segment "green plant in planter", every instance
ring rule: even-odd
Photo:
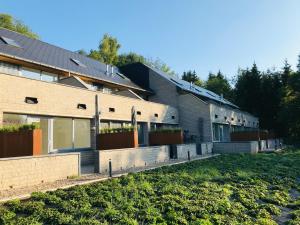
[[[134,131],[134,127],[130,126],[129,127],[115,128],[104,128],[100,130],[100,133],[103,134],[118,133],[130,132]]]
[[[0,129],[0,133],[8,133],[12,132],[27,131],[37,129],[41,128],[40,127],[39,123],[33,123],[31,124],[14,125],[8,125],[1,128]]]
[[[151,130],[150,133],[177,133],[182,131],[182,129],[180,128],[160,128],[162,129]]]

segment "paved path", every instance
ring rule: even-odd
[[[107,174],[101,174],[93,173],[93,166],[82,167],[83,175],[81,177],[69,179],[59,180],[55,182],[47,183],[15,189],[12,189],[0,191],[0,203],[3,202],[15,199],[25,199],[29,198],[32,192],[42,192],[53,191],[59,189],[66,189],[74,186],[79,185],[89,184],[106,180],[110,179]],[[171,160],[171,161],[155,164],[157,165],[148,166],[114,173],[113,178],[122,176],[126,175],[130,172],[134,172],[134,173],[153,169],[165,166],[169,166],[188,162],[188,160]],[[214,154],[210,155],[205,155],[196,157],[191,159],[190,161],[200,160],[218,156],[220,154]]]

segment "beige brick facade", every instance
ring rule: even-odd
[[[65,179],[69,176],[80,176],[80,170],[79,166],[80,162],[80,153],[72,153],[70,154],[48,155],[44,156],[32,157],[26,157],[10,158],[0,159],[0,190],[3,190],[13,188],[17,188],[34,185],[46,182],[51,182],[62,179]]]
[[[101,119],[116,120],[131,120],[131,110],[132,106],[135,106],[137,111],[141,111],[141,115],[136,117],[138,121],[178,124],[178,113],[176,108],[165,105],[127,97],[92,91],[57,83],[49,83],[45,82],[12,75],[0,74],[1,78],[0,87],[0,118],[2,117],[4,112],[28,114],[38,115],[57,116],[84,118],[94,118],[95,114],[95,103],[96,95],[98,95],[99,103],[99,109],[101,113]],[[34,97],[38,99],[38,104],[29,104],[25,103],[25,97]],[[87,108],[86,110],[78,109],[77,104],[86,104]],[[109,108],[114,108],[116,112],[109,112]],[[153,115],[158,113],[158,118]],[[171,118],[175,115],[175,119]],[[2,123],[2,118],[0,124]]]
[[[179,101],[180,124],[183,130],[188,130],[190,135],[194,135],[200,138],[200,141],[212,141],[212,132],[211,121],[210,117],[209,104],[205,102],[191,94],[183,94],[178,97]]]

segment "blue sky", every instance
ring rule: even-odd
[[[160,58],[179,74],[186,70],[196,70],[202,79],[206,79],[209,72],[216,72],[220,69],[229,79],[235,75],[239,67],[243,68],[250,67],[255,60],[260,70],[274,67],[281,68],[285,58],[295,67],[297,60],[297,56],[300,52],[300,0],[294,0],[159,0],[109,0],[105,1],[93,0],[80,1],[76,0],[50,0],[46,1],[36,0],[0,0],[0,9],[2,13],[8,13],[23,21],[34,31],[40,35],[41,39],[52,44],[71,50],[96,48],[104,33],[108,33],[116,37],[122,45],[120,52],[127,52],[132,51],[143,55],[147,57]]]

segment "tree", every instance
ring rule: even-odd
[[[300,71],[300,53],[298,56],[297,70],[299,73]]]
[[[118,58],[117,66],[119,66],[119,67],[134,63],[138,62],[145,63],[146,63],[146,59],[141,55],[137,54],[133,52],[129,52],[131,53],[124,53],[119,55]]]
[[[160,59],[158,58],[155,59],[151,58],[147,58],[145,62],[146,64],[159,70],[165,73],[172,75],[176,75],[176,73],[172,70],[171,69],[169,66]]]
[[[203,86],[203,83],[197,75],[194,69],[194,71],[189,70],[189,71],[183,73],[182,78],[184,80],[188,82],[191,82],[198,86]]]
[[[99,50],[91,50],[89,56],[90,57],[102,62],[103,63],[112,65],[116,65],[118,61],[118,51],[121,46],[118,42],[117,39],[107,34],[105,34],[100,42],[98,49]]]
[[[261,97],[256,101],[260,102],[260,107],[257,107],[256,112],[257,110],[260,121],[261,128],[276,131],[277,134],[281,133],[282,129],[282,125],[279,120],[279,113],[281,104],[282,92],[282,85],[280,72],[272,71],[268,70],[266,73],[262,73],[260,91]]]
[[[284,62],[283,72],[282,70],[281,76],[281,80],[283,85],[286,86],[290,76],[291,76],[292,73],[291,66],[287,61],[286,59]]]
[[[235,102],[241,109],[251,113],[257,116],[259,115],[259,109],[261,105],[260,101],[261,95],[260,91],[261,89],[261,74],[257,67],[255,63],[254,63],[251,69],[241,70],[239,72],[235,86]]]
[[[39,39],[39,37],[36,33],[32,32],[30,28],[24,24],[23,23],[23,22],[12,17],[11,15],[7,14],[0,14],[0,27],[8,29],[25,35],[31,38],[38,39]]]
[[[223,95],[225,99],[232,100],[233,98],[233,94],[232,89],[229,83],[229,82],[221,72],[222,71],[218,71],[217,75],[216,75],[212,73],[209,74],[208,79],[205,84],[205,88],[216,93],[220,95]]]
[[[82,49],[75,51],[75,52],[81,55],[87,56],[89,54],[83,49]]]
[[[287,87],[285,89],[285,93],[282,102],[280,113],[280,118],[282,123],[285,124],[285,129],[287,136],[288,140],[293,141],[291,142],[296,142],[300,143],[300,116],[299,118],[300,112],[300,72],[298,71],[293,73],[292,73],[290,77],[289,78]]]

